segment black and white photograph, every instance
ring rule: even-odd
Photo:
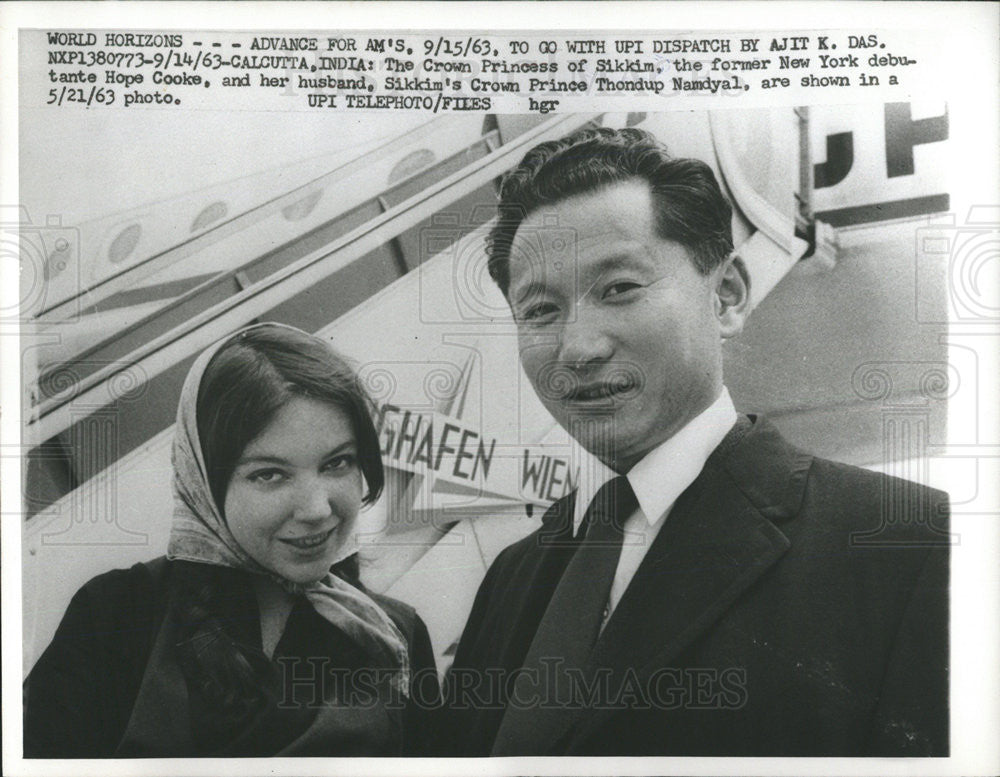
[[[866,3],[677,3],[198,3],[12,4],[3,13],[3,479],[4,773],[15,774],[996,774],[998,747],[998,359],[1000,271],[996,4]]]

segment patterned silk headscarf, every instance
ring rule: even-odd
[[[169,559],[179,559],[230,567],[271,577],[287,589],[303,593],[321,616],[343,631],[379,662],[378,666],[397,669],[392,678],[392,686],[404,695],[409,693],[409,662],[405,638],[380,606],[364,592],[332,573],[313,583],[302,586],[283,579],[258,564],[239,544],[231,533],[212,496],[198,432],[196,416],[197,400],[202,377],[213,356],[230,340],[258,326],[285,326],[269,323],[245,328],[211,346],[197,358],[186,378],[179,401],[172,455],[174,474],[174,512],[167,554]],[[357,551],[356,531],[353,523],[343,527],[340,533],[345,540],[333,563],[341,561]]]

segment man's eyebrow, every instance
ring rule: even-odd
[[[516,294],[512,294],[512,301],[516,303],[521,303],[531,296],[539,296],[549,289],[543,281],[534,280],[524,285]]]
[[[644,265],[648,259],[645,254],[632,251],[616,251],[602,257],[594,263],[592,269],[598,271],[599,276],[603,276],[616,267],[621,266],[635,266]]]

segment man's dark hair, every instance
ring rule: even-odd
[[[506,297],[509,285],[509,262],[512,239],[526,216],[541,207],[627,180],[638,179],[648,182],[653,195],[657,228],[661,237],[676,241],[688,249],[698,270],[705,275],[725,260],[733,250],[731,219],[732,207],[722,192],[712,169],[699,160],[671,157],[664,145],[648,132],[637,128],[614,129],[600,127],[582,129],[561,139],[540,144],[528,152],[517,167],[506,174],[501,183],[498,219],[487,238],[488,270]]]

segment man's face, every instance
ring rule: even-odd
[[[685,247],[656,234],[652,196],[647,183],[636,179],[573,197],[540,209],[531,220],[555,225],[549,229],[523,224],[514,236],[510,260],[509,300],[518,327],[521,362],[537,394],[556,420],[603,462],[622,473],[707,407],[721,391],[722,381],[717,285],[720,272],[700,275]]]

